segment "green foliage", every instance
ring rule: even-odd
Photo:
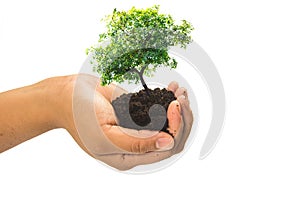
[[[138,82],[140,77],[135,73],[129,72],[134,68],[140,72],[142,68],[146,68],[144,74],[144,75],[151,76],[158,66],[166,66],[172,68],[176,68],[177,64],[176,60],[168,55],[168,49],[172,46],[179,46],[183,48],[192,41],[190,34],[193,29],[192,25],[185,20],[182,20],[180,24],[176,24],[173,18],[169,15],[159,13],[159,7],[158,5],[145,9],[138,9],[133,7],[128,11],[119,11],[115,8],[112,14],[107,16],[103,19],[106,23],[107,31],[99,35],[99,41],[100,45],[92,47],[86,51],[93,54],[93,59],[94,71],[97,71],[101,75],[102,86],[114,81],[121,83],[125,80]]]

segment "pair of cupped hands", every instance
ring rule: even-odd
[[[190,133],[193,121],[193,116],[190,107],[187,92],[185,88],[179,87],[177,82],[172,82],[168,85],[167,90],[172,91],[177,99],[176,106],[169,106],[168,113],[169,129],[177,129],[173,137],[167,133],[161,131],[139,130],[130,129],[118,126],[118,120],[115,115],[114,110],[111,103],[114,99],[127,91],[114,84],[105,86],[101,86],[98,78],[90,75],[77,75],[74,79],[73,87],[72,104],[73,119],[69,121],[69,125],[67,129],[71,135],[83,150],[93,157],[119,170],[127,170],[139,165],[149,164],[163,160],[181,152]]]

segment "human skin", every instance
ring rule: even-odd
[[[181,106],[182,118],[180,125],[180,129],[174,138],[164,132],[146,131],[138,131],[119,127],[111,104],[113,93],[115,96],[116,91],[122,93],[126,91],[112,84],[107,86],[100,86],[98,78],[88,75],[70,75],[72,76],[56,77],[50,78],[29,86],[24,87],[8,91],[0,94],[0,153],[5,151],[21,143],[50,130],[57,128],[65,128],[83,150],[93,157],[111,166],[120,170],[126,170],[141,164],[147,164],[159,161],[180,152],[183,148],[186,140],[190,131],[193,118],[189,106],[186,92],[183,88],[179,88],[177,83],[170,84],[168,89],[174,92]],[[100,129],[91,129],[96,124],[89,124],[89,120],[86,120],[88,116],[86,110],[78,111],[82,119],[74,119],[74,108],[77,104],[84,108],[89,105],[93,105],[94,110]],[[75,120],[85,120],[87,126],[79,130]],[[85,91],[90,91],[95,93],[95,98],[90,99],[85,96]],[[82,92],[74,92],[75,84],[80,87]],[[114,147],[116,150],[103,148],[109,145]],[[141,133],[145,133],[148,137],[138,137]],[[100,137],[99,130],[106,137]]]

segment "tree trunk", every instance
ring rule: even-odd
[[[143,75],[142,73],[139,73],[139,76],[142,84],[145,90],[148,91],[149,89],[146,84],[144,80]]]
[[[145,67],[144,65],[139,73],[140,78],[141,82],[147,93],[148,93],[149,88],[147,86],[144,80],[143,75],[145,70],[147,66],[146,64]]]

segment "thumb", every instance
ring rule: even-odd
[[[174,145],[174,141],[172,137],[168,134],[164,132],[145,130],[137,130],[125,128],[115,125],[103,125],[103,131],[109,140],[115,145],[120,148],[129,152],[136,153],[145,153],[153,151],[163,151],[167,150],[172,149]]]

